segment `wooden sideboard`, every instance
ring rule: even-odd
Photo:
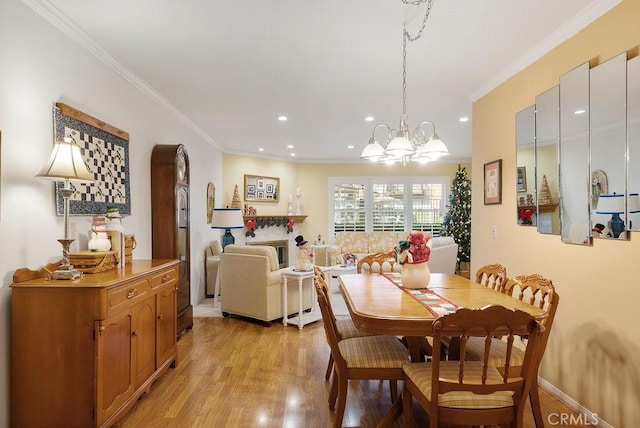
[[[152,382],[177,363],[176,335],[177,331],[176,293],[178,276],[178,260],[135,260],[124,268],[95,274],[87,274],[76,280],[49,280],[42,278],[19,282],[14,274],[11,302],[11,427],[107,427],[112,425],[128,411],[142,394],[149,391]]]

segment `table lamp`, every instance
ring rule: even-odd
[[[244,224],[241,209],[235,208],[221,208],[219,209],[214,209],[212,219],[212,229],[224,229],[225,233],[221,239],[223,249],[227,245],[235,243],[235,237],[231,234],[230,229],[239,229],[244,227]]]
[[[58,269],[51,274],[52,279],[75,279],[81,276],[81,272],[77,270],[70,264],[69,253],[69,248],[74,239],[69,239],[68,210],[69,212],[69,199],[75,191],[70,186],[70,181],[81,182],[90,182],[94,181],[94,177],[93,173],[89,171],[82,156],[80,148],[71,137],[65,137],[63,141],[56,141],[50,157],[46,165],[36,176],[36,177],[58,181],[62,181],[64,184],[61,190],[64,202],[64,239],[59,239],[63,249],[63,253],[62,262]]]
[[[609,228],[612,233],[614,238],[618,238],[625,229],[624,221],[619,216],[625,212],[625,199],[623,194],[617,194],[604,194],[599,196],[596,210],[596,214],[609,214],[612,216],[608,223]]]
[[[628,206],[628,213],[631,214],[636,214],[640,213],[640,194],[638,193],[630,193],[628,196],[627,202]],[[629,229],[633,229],[632,223],[630,219],[629,220]]]

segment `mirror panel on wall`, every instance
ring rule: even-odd
[[[560,174],[561,237],[563,242],[584,245],[591,244],[590,211],[590,197],[591,193],[589,155],[589,64],[588,62],[562,75],[560,79]]]
[[[628,204],[628,219],[627,226],[629,230],[640,231],[640,57],[635,57],[627,62],[627,134],[628,156],[627,174]]]
[[[626,239],[625,227],[626,213],[626,136],[626,109],[627,57],[624,53],[590,69],[590,116],[589,120],[590,130],[591,200],[591,217],[592,237],[597,238],[615,238]]]
[[[517,214],[518,224],[523,225],[536,225],[536,221],[535,184],[535,106],[530,106],[516,114],[516,159],[517,205],[518,209]]]
[[[536,167],[535,174],[537,194],[537,220],[538,232],[549,234],[560,234],[560,212],[558,201],[560,191],[559,182],[559,149],[560,115],[559,111],[560,95],[560,86],[556,86],[536,96],[535,132],[536,138],[535,163]]]

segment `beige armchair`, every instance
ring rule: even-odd
[[[220,279],[221,309],[224,316],[232,314],[251,318],[263,321],[267,324],[283,316],[282,303],[283,296],[282,289],[283,278],[275,248],[270,246],[250,245],[227,245],[220,257]],[[287,312],[290,315],[298,312],[298,287],[296,281],[289,281]],[[306,310],[312,307],[312,284],[308,287],[303,287],[303,306]]]
[[[220,256],[222,252],[222,246],[218,240],[213,240],[205,249],[205,270],[206,292],[206,297],[215,297],[216,290],[215,287],[219,268]]]

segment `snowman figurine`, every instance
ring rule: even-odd
[[[89,241],[88,246],[89,250],[94,251],[107,251],[111,249],[111,243],[107,235],[107,224],[105,216],[95,216],[92,223],[91,238]]]

